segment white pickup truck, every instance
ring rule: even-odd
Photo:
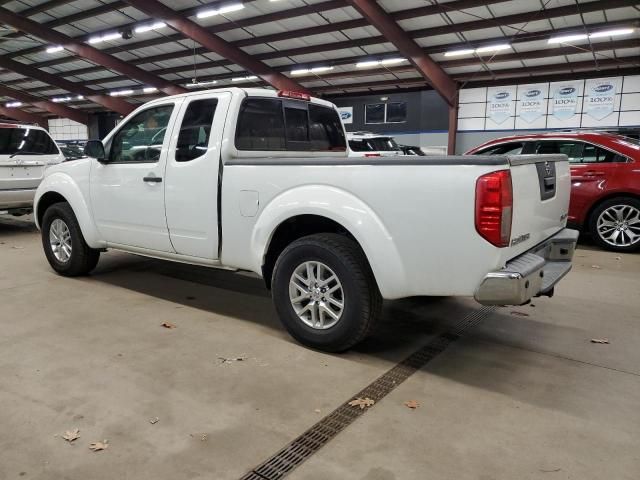
[[[344,130],[337,110],[331,103],[294,92],[231,88],[159,98],[136,109],[102,141],[90,141],[85,148],[89,158],[50,167],[35,196],[35,216],[47,258],[54,270],[68,276],[87,274],[96,266],[101,250],[113,249],[179,262],[258,273],[266,280],[283,324],[296,339],[309,346],[330,351],[346,350],[367,336],[379,315],[382,300],[414,296],[473,296],[482,304],[524,304],[537,295],[552,295],[555,283],[570,270],[578,232],[565,228],[570,190],[569,166],[565,156],[469,156],[348,158]]]

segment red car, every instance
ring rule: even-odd
[[[640,143],[636,140],[614,134],[594,132],[570,133],[559,132],[551,133],[511,136],[492,140],[470,150],[466,154],[567,154],[571,165],[572,187],[568,223],[590,233],[595,242],[605,249],[621,252],[631,252],[640,248]]]

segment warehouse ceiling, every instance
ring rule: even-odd
[[[457,86],[516,83],[584,76],[599,76],[638,72],[640,67],[640,1],[516,0],[507,1],[475,0],[359,0],[246,0],[242,1],[152,0],[103,1],[95,0],[0,0],[0,97],[3,106],[46,115],[61,115],[52,104],[88,112],[113,110],[123,114],[140,103],[167,93],[228,86],[298,86],[321,96],[412,88],[440,88],[454,82]],[[367,11],[367,4],[379,10],[379,16]]]

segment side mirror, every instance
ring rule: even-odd
[[[103,143],[99,140],[89,140],[85,145],[84,150],[84,154],[88,156],[96,159],[101,162],[105,162],[106,156],[105,151]]]

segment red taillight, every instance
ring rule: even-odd
[[[289,98],[307,101],[310,101],[311,98],[309,94],[302,92],[293,91],[289,90],[282,90],[278,91],[278,96],[281,97]]]
[[[365,152],[364,157],[379,157],[382,155],[378,153],[366,153]]]
[[[475,227],[479,234],[489,242],[498,247],[504,247],[509,246],[511,231],[513,200],[511,176],[509,170],[501,170],[484,175],[478,178],[476,185],[475,218]]]

